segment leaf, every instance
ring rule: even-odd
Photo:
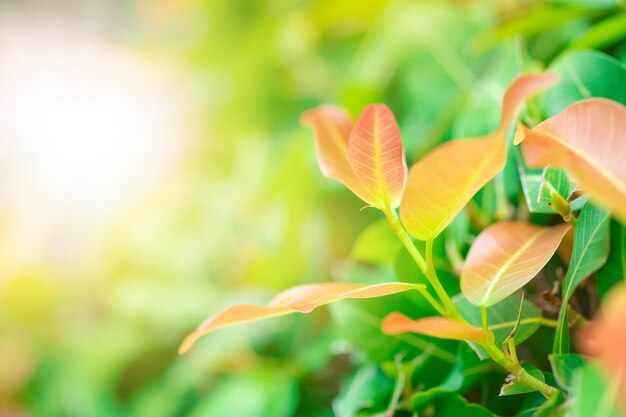
[[[574,243],[570,265],[563,282],[562,301],[553,348],[553,353],[566,353],[569,349],[569,335],[567,325],[567,308],[569,300],[575,289],[582,280],[601,267],[606,261],[608,253],[609,236],[608,238],[609,215],[607,211],[588,203],[581,210],[574,232]]]
[[[323,175],[329,178],[338,180],[348,187],[356,195],[369,204],[373,205],[376,198],[361,182],[354,173],[350,165],[348,155],[348,141],[353,128],[353,121],[345,111],[337,107],[329,105],[323,105],[303,113],[301,119],[302,125],[313,127],[318,163]]]
[[[596,272],[596,281],[599,298],[603,299],[605,295],[613,285],[626,279],[626,226],[615,221],[611,221],[610,228],[610,252],[606,264]]]
[[[586,364],[577,371],[573,378],[573,390],[570,401],[568,403],[568,416],[573,417],[623,417],[618,408],[618,394],[614,386],[606,380],[600,371],[592,364]]]
[[[494,336],[491,332],[487,332],[481,329],[473,327],[465,323],[444,317],[436,316],[422,318],[417,320],[413,320],[400,313],[395,312],[388,315],[383,321],[381,326],[382,330],[385,334],[394,335],[402,333],[410,332],[433,337],[445,339],[473,341],[479,343],[488,343],[493,342]]]
[[[390,228],[387,220],[380,220],[368,226],[358,237],[352,248],[350,257],[357,261],[374,264],[387,263],[393,263],[402,245]]]
[[[482,405],[469,403],[460,395],[456,394],[447,394],[437,397],[433,402],[433,406],[435,410],[434,416],[439,417],[457,417],[461,416],[466,417],[495,417],[495,415]]]
[[[541,183],[539,191],[538,201],[543,204],[550,205],[552,201],[551,198],[550,193],[554,192],[561,196],[564,200],[568,200],[573,191],[573,188],[566,171],[556,168],[548,167],[543,170]]]
[[[505,396],[523,394],[533,392],[537,390],[525,384],[520,383],[512,374],[506,377],[508,382],[502,385],[499,396]],[[545,382],[545,377],[540,369],[531,364],[527,363],[523,363],[522,366],[530,375],[543,382]]]
[[[565,53],[550,66],[549,70],[560,75],[560,82],[545,92],[544,99],[544,105],[548,116],[554,116],[575,102],[593,97],[601,97],[611,99],[626,105],[626,66],[607,54],[597,51],[575,51]],[[602,73],[602,77],[597,76]]]
[[[431,240],[441,233],[473,196],[490,180],[501,171],[506,162],[506,150],[505,133],[518,107],[532,94],[556,82],[556,77],[551,74],[521,75],[508,87],[503,99],[500,126],[497,131],[484,137],[449,141],[437,147],[411,168],[400,210],[401,219],[408,231],[416,238],[422,240]]]
[[[353,129],[348,144],[348,159],[355,175],[374,198],[370,204],[382,210],[394,209],[399,205],[405,184],[407,168],[399,130],[394,116],[390,109],[384,104],[373,104],[367,106],[362,112]]]
[[[495,335],[495,343],[498,345],[502,344],[514,327],[517,321],[519,308],[521,301],[521,296],[515,294],[494,305],[489,308],[488,320],[489,330]],[[515,343],[520,344],[531,336],[540,326],[541,310],[526,298],[523,301],[519,325],[515,332]],[[481,309],[473,304],[461,294],[452,299],[459,312],[472,326],[481,326]],[[487,353],[478,346],[474,345],[472,346],[481,359],[489,357]]]
[[[566,168],[580,188],[601,204],[609,207],[622,222],[626,222],[626,163],[626,143],[623,139],[626,134],[626,107],[611,100],[595,98],[578,102],[570,106],[561,113],[541,123],[531,130],[520,124],[516,138],[516,144],[523,140],[522,148],[526,162],[531,167],[549,166]]]
[[[359,369],[342,388],[339,394],[333,401],[332,405],[333,411],[336,417],[355,417],[359,415],[359,411],[372,408],[377,405],[384,410],[383,402],[388,400],[391,394],[393,387],[393,381],[387,376],[376,366],[370,365]]]
[[[461,276],[461,288],[464,295],[475,305],[487,307],[497,303],[520,289],[534,277],[551,258],[570,226],[566,224],[550,227],[542,227],[520,222],[502,222],[491,226],[481,232],[470,249]]]
[[[294,287],[279,294],[270,302],[269,306],[263,306],[244,304],[232,307],[221,313],[210,317],[201,324],[196,331],[189,334],[182,343],[179,349],[180,354],[186,353],[201,336],[212,331],[237,324],[248,323],[263,319],[281,316],[297,312],[302,313],[308,313],[320,306],[344,299],[354,299],[373,298],[424,288],[424,285],[393,282],[370,285],[343,283],[331,283],[311,284]]]
[[[577,354],[550,354],[549,358],[552,370],[555,378],[560,387],[569,391],[572,389],[572,376],[577,369],[584,365],[585,362],[582,356]]]
[[[619,400],[625,413],[626,411],[626,356],[623,352],[626,352],[626,284],[619,284],[608,294],[603,303],[603,310],[599,317],[595,317],[590,324],[581,333],[577,339],[577,346],[585,353],[592,356],[597,360],[608,380],[616,385],[610,388]]]

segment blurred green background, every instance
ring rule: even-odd
[[[625,16],[617,0],[508,1],[214,0],[75,1],[0,3],[0,295],[0,417],[180,416],[353,416],[362,405],[388,395],[394,383],[376,368],[354,365],[391,361],[399,348],[396,341],[360,325],[383,314],[374,302],[345,302],[335,308],[221,331],[205,338],[188,354],[180,358],[175,351],[183,337],[209,315],[239,302],[266,302],[275,293],[295,284],[333,280],[373,281],[412,275],[396,265],[384,265],[395,248],[351,250],[360,232],[380,217],[339,184],[323,178],[317,167],[311,133],[298,124],[303,110],[327,101],[347,108],[355,117],[368,102],[387,102],[397,115],[409,161],[414,162],[443,140],[486,133],[497,123],[502,89],[521,71],[545,67],[566,50],[600,48],[625,63]],[[367,239],[384,242],[375,228]],[[439,361],[451,356],[444,343]],[[409,297],[409,309],[422,302]],[[414,341],[416,353],[424,346]]]

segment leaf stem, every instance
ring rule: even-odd
[[[516,351],[516,347],[514,337],[512,337],[507,340],[508,346],[509,351],[511,359],[517,364],[519,364],[519,362]]]
[[[432,240],[426,242],[426,259],[419,253],[407,231],[402,224],[395,210],[387,210],[385,214],[393,231],[405,247],[417,265],[424,274],[440,299],[443,305],[443,314],[442,315],[459,319],[461,317],[449,296],[436,275],[432,259]]]
[[[482,329],[486,331],[489,331],[488,314],[488,307],[482,306],[481,309],[481,317]]]

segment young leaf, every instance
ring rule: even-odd
[[[577,285],[585,278],[601,267],[606,261],[608,253],[608,241],[609,215],[607,211],[588,203],[581,210],[574,232],[574,244],[570,264],[563,282],[561,308],[553,348],[554,353],[566,353],[569,349],[569,335],[567,325],[568,318],[567,308],[569,300]]]
[[[494,337],[493,333],[479,329],[462,322],[443,317],[437,316],[422,318],[417,320],[413,320],[402,314],[393,312],[386,317],[381,324],[382,329],[385,334],[393,335],[408,332],[445,339],[459,340],[463,340],[481,343],[489,343],[494,341]]]
[[[374,196],[374,201],[369,203],[382,210],[394,209],[399,205],[406,180],[407,168],[399,130],[394,116],[391,110],[384,104],[373,104],[366,107],[361,114],[352,131],[348,144],[348,158],[353,171],[368,192]]]
[[[525,159],[529,166],[536,167],[548,165],[567,169],[576,183],[594,199],[609,208],[622,222],[626,222],[626,155],[626,143],[623,139],[626,134],[626,107],[616,102],[607,99],[594,98],[574,103],[559,114],[541,123],[531,130],[520,124],[516,137],[516,144],[523,140],[522,147]]]
[[[179,353],[186,353],[202,335],[226,327],[294,313],[308,313],[320,306],[344,299],[354,299],[373,298],[424,288],[424,285],[394,282],[369,285],[346,283],[331,283],[311,284],[294,287],[281,293],[274,298],[268,306],[263,306],[244,304],[232,307],[221,313],[210,317],[201,324],[196,331],[189,334],[182,343],[179,349]]]
[[[348,155],[348,143],[353,127],[353,121],[345,111],[337,107],[329,105],[323,105],[303,113],[301,119],[302,125],[313,127],[318,163],[323,175],[329,178],[338,180],[348,187],[356,195],[369,204],[374,205],[376,198],[361,182],[354,173],[350,165]]]
[[[566,171],[557,168],[549,167],[542,172],[542,179],[539,191],[538,202],[547,205],[551,204],[551,193],[555,192],[565,200],[569,198],[572,193],[572,188],[569,177]]]
[[[470,249],[461,276],[461,288],[464,295],[475,305],[487,307],[497,303],[520,289],[533,278],[551,258],[570,226],[566,224],[550,227],[542,227],[520,222],[502,222],[486,228],[478,237]]]
[[[557,78],[551,74],[521,75],[509,86],[503,98],[500,128],[492,134],[479,138],[455,140],[444,143],[431,152],[411,168],[400,210],[402,221],[409,232],[419,240],[431,240],[441,233],[467,203],[484,185],[501,171],[506,162],[506,149],[505,132],[519,106],[531,95],[555,83]]]

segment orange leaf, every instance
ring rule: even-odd
[[[393,335],[408,332],[445,339],[463,340],[481,343],[490,343],[494,341],[494,337],[493,333],[476,328],[468,324],[447,318],[438,316],[429,317],[413,320],[400,313],[394,312],[385,317],[381,326],[384,333],[389,335]]]
[[[508,88],[503,97],[500,127],[495,133],[483,137],[450,141],[437,147],[411,168],[407,184],[401,204],[400,211],[402,222],[410,233],[416,238],[422,240],[430,240],[439,235],[477,192],[503,169],[506,162],[506,147],[505,132],[519,106],[531,95],[555,83],[557,78],[554,74],[521,75]]]
[[[307,314],[319,306],[343,299],[353,299],[374,298],[399,293],[406,291],[423,289],[425,285],[395,282],[370,285],[347,283],[323,283],[298,286],[282,292],[273,299],[268,306],[262,306],[245,304],[232,307],[221,313],[210,317],[201,324],[198,329],[187,336],[179,348],[179,354],[187,352],[200,336],[221,328],[239,324],[252,322],[267,318],[276,317],[297,312]]]
[[[626,412],[626,308],[626,284],[621,283],[611,290],[604,300],[602,313],[591,322],[576,338],[578,347],[585,353],[597,358],[605,372],[610,376],[610,380],[618,384],[619,393],[617,397],[621,400],[622,409]]]
[[[304,112],[301,118],[302,123],[313,128],[318,162],[323,175],[340,181],[359,197],[368,203],[373,205],[376,198],[361,182],[354,173],[348,159],[348,142],[353,126],[353,121],[345,111],[335,106],[324,105]]]
[[[407,168],[399,130],[393,114],[385,104],[371,104],[364,109],[356,123],[351,133],[348,145],[348,152],[350,164],[355,174],[364,186],[376,199],[369,204],[383,210],[394,209],[399,205],[406,179]]]
[[[522,148],[526,162],[530,167],[550,166],[566,168],[581,188],[590,194],[591,198],[608,207],[622,222],[626,222],[626,126],[626,107],[614,101],[601,98],[592,98],[572,104],[559,114],[541,123],[532,129],[519,125],[515,143],[523,141]]]
[[[571,228],[567,223],[552,227],[542,227],[520,222],[501,222],[487,228],[479,235],[469,251],[466,262],[461,274],[461,288],[464,295],[475,305],[488,307],[502,300],[521,288],[539,273],[555,252],[565,234]]]

